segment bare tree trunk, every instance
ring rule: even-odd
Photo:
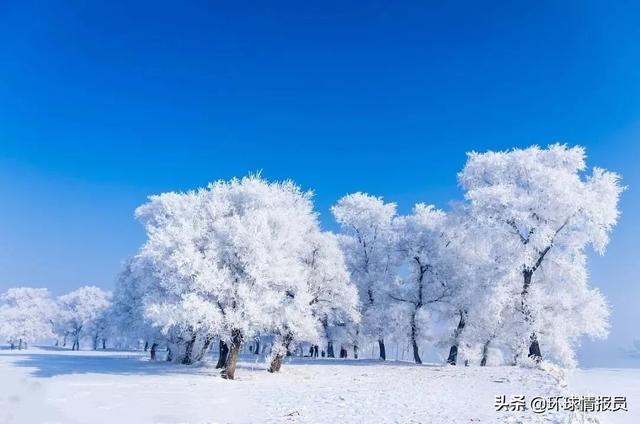
[[[209,348],[214,336],[212,335],[207,335],[205,339],[202,347],[200,351],[196,357],[195,360],[197,362],[202,360],[204,356],[207,352]]]
[[[256,337],[256,342],[254,354],[259,355],[260,353],[260,336]]]
[[[279,344],[276,348],[275,354],[272,359],[268,370],[270,373],[279,372],[283,363],[284,358],[289,349],[290,345],[293,340],[293,333],[288,332],[282,339]]]
[[[74,342],[72,348],[72,350],[78,350],[79,352],[79,338],[80,330],[75,330],[74,333]]]
[[[150,349],[150,360],[155,361],[156,359],[156,355],[157,343],[153,342]]]
[[[223,340],[219,340],[219,358],[216,367],[218,369],[223,368],[227,360],[227,358],[229,350],[228,346]]]
[[[491,338],[489,338],[484,344],[483,346],[482,357],[481,361],[480,366],[486,366],[488,353],[488,349],[491,341]]]
[[[196,342],[197,338],[197,333],[194,331],[192,331],[191,336],[191,338],[187,341],[185,349],[185,355],[182,361],[182,364],[189,365],[193,363],[193,357],[192,359],[193,352],[193,348]]]
[[[525,269],[523,272],[524,281],[522,293],[522,307],[525,323],[530,326],[532,324],[533,318],[527,302],[529,288],[531,283],[533,272],[531,269]],[[533,329],[530,335],[529,357],[538,363],[542,360],[542,356],[537,335]]]
[[[102,349],[105,350],[106,350],[106,338],[102,338]]]
[[[413,350],[413,354],[414,360],[416,364],[422,364],[422,362],[419,354],[419,350],[417,342],[417,331],[415,317],[416,319],[417,308],[412,313],[410,322],[411,330],[411,341]]]
[[[460,310],[459,312],[460,316],[459,322],[455,331],[454,332],[454,343],[451,347],[447,361],[449,365],[456,365],[457,361],[458,349],[459,338],[466,325],[464,311]]]
[[[167,353],[166,360],[167,362],[171,362],[173,358],[173,355],[170,347],[167,347]]]
[[[97,334],[93,336],[93,350],[97,350],[98,346],[98,338],[99,338]]]
[[[229,348],[229,352],[225,366],[221,374],[222,378],[234,380],[235,371],[240,350],[243,339],[243,335],[239,329],[233,329],[232,332],[231,344]]]
[[[325,333],[325,336],[327,340],[327,357],[331,358],[335,357],[333,346],[333,340],[332,340],[328,330],[328,320],[326,316],[324,316],[321,322]]]
[[[354,359],[358,359],[359,353],[359,348],[357,343],[353,345],[354,353]]]
[[[379,358],[384,361],[385,359],[386,361],[386,352],[384,340],[385,339],[381,338],[378,340],[379,348]]]
[[[147,352],[148,350],[149,345],[148,341],[145,340],[144,348],[144,352]],[[138,345],[139,347],[139,344]]]
[[[340,349],[340,358],[346,359],[348,356],[347,350],[343,347],[345,346],[341,346]]]

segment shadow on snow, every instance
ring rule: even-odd
[[[42,353],[37,352],[19,351],[3,354],[3,356],[16,359],[12,364],[18,367],[32,368],[31,374],[36,377],[52,377],[60,375],[79,374],[147,375],[188,374],[218,376],[220,371],[214,368],[218,355],[209,354],[203,362],[190,366],[166,362],[162,360],[150,361],[146,353],[139,351],[100,351],[96,354],[87,351],[77,354],[61,348],[49,348],[41,347]],[[420,366],[411,362],[391,361],[384,362],[376,359],[346,359],[287,357],[284,365],[337,366],[392,366],[413,367]],[[264,357],[251,354],[242,354],[238,365],[238,369],[254,371],[265,371],[267,365]],[[435,364],[426,364],[421,366],[436,367],[442,366]],[[163,352],[159,352],[160,360],[164,357]]]

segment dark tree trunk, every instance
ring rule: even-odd
[[[414,360],[416,364],[422,364],[421,357],[420,359],[419,353],[419,349],[416,340],[413,340],[412,343],[413,352]]]
[[[451,347],[447,361],[448,364],[453,365],[457,365],[458,346],[459,338],[466,324],[464,317],[464,312],[459,310],[460,319],[456,329],[454,332],[454,343]]]
[[[260,337],[256,338],[255,352],[253,352],[257,355],[261,354],[260,353]]]
[[[346,359],[348,356],[347,350],[342,346],[341,345],[340,352],[340,358]]]
[[[331,358],[335,357],[333,347],[333,340],[332,340],[328,330],[328,320],[326,316],[324,316],[321,322],[324,330],[325,336],[327,340],[327,357],[331,357]]]
[[[156,355],[157,343],[153,342],[150,349],[150,360],[155,361],[156,359]]]
[[[145,341],[144,347],[144,351],[147,352],[148,350],[149,345],[148,341]]]
[[[268,372],[272,373],[279,372],[281,368],[284,359],[284,355],[278,354],[272,360],[268,369]]]
[[[104,338],[102,338],[102,349],[105,350],[106,350],[106,339]]]
[[[523,272],[523,276],[524,280],[522,294],[522,307],[525,323],[531,326],[533,319],[527,300],[528,293],[531,283],[533,273],[533,269],[525,269]],[[542,360],[542,356],[537,335],[533,330],[530,335],[529,357],[538,363]]]
[[[354,344],[353,348],[354,350],[354,359],[358,359],[359,352],[359,348],[357,344]]]
[[[97,350],[98,346],[98,342],[99,338],[98,335],[94,335],[93,346],[93,350]]]
[[[173,359],[173,355],[171,350],[168,346],[167,349],[167,353],[166,360],[167,362],[171,362]]]
[[[456,365],[457,361],[458,350],[458,346],[459,345],[455,344],[451,346],[447,361],[448,364],[452,365]]]
[[[533,359],[537,362],[539,362],[542,360],[542,356],[541,351],[538,340],[537,335],[534,331],[530,336],[529,357]]]
[[[282,339],[281,344],[278,348],[276,355],[273,358],[271,362],[268,370],[270,373],[279,372],[283,363],[286,352],[288,352],[290,346],[293,339],[293,334],[287,333]]]
[[[193,363],[193,357],[192,359],[193,352],[193,348],[196,342],[197,338],[197,333],[193,330],[191,337],[187,342],[185,348],[185,353],[184,357],[182,361],[182,364],[189,365]]]
[[[378,340],[379,348],[379,358],[384,361],[385,359],[386,361],[386,351],[383,337]]]
[[[232,332],[232,336],[226,363],[221,375],[223,378],[232,380],[234,379],[235,371],[240,350],[243,339],[243,335],[239,329],[233,329]]]
[[[223,368],[227,360],[227,358],[229,350],[228,346],[223,340],[219,340],[219,357],[216,366],[217,369]]]
[[[480,364],[480,366],[486,366],[487,361],[488,351],[491,340],[492,339],[488,339],[483,346],[482,357]]]
[[[416,364],[422,364],[422,362],[419,354],[419,350],[417,342],[417,331],[415,319],[417,311],[415,308],[411,316],[411,323],[410,321],[411,329],[411,341],[413,350],[413,354],[414,360]]]

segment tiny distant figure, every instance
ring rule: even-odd
[[[314,345],[313,348],[313,356],[314,358],[318,358],[319,347],[318,345]]]
[[[325,352],[323,349],[321,352],[321,357],[324,358],[325,356]]]
[[[341,345],[340,352],[340,358],[345,358],[349,357],[347,355],[347,350],[343,347]]]
[[[309,354],[308,357],[313,357],[313,354],[314,350],[313,346],[310,346],[309,350]]]

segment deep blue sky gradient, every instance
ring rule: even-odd
[[[148,194],[194,188],[213,180],[261,170],[266,178],[291,178],[314,192],[325,227],[334,228],[328,208],[344,193],[363,190],[397,202],[405,212],[418,200],[443,207],[461,196],[455,177],[464,164],[465,152],[560,142],[586,145],[590,163],[620,172],[629,188],[622,201],[623,215],[606,256],[590,261],[593,283],[607,295],[613,308],[611,341],[586,344],[586,363],[597,363],[629,346],[640,331],[631,327],[640,321],[637,273],[639,223],[640,47],[640,3],[630,1],[450,2],[137,2],[13,2],[0,3],[0,282],[0,291],[15,285],[48,286],[56,295],[86,283],[110,288],[123,260],[134,252],[143,240],[143,231],[132,215]]]

